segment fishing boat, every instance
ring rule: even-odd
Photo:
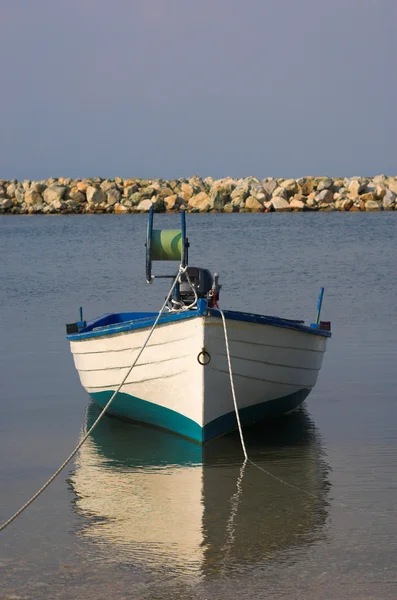
[[[181,229],[157,230],[153,228],[154,212],[150,211],[146,239],[146,281],[151,284],[156,278],[152,272],[152,261],[177,261],[180,265],[178,274],[165,275],[174,281],[161,313],[142,311],[106,314],[90,321],[84,321],[81,308],[79,321],[66,325],[67,335],[81,383],[96,404],[103,408],[113,399],[107,410],[108,414],[165,429],[194,440],[201,444],[237,428],[236,406],[233,400],[231,377],[233,381],[239,419],[243,427],[268,418],[280,416],[298,407],[310,393],[316,383],[331,332],[329,322],[319,321],[324,288],[319,297],[316,322],[307,325],[304,321],[225,309],[219,307],[220,286],[218,274],[212,274],[208,269],[189,266],[185,213],[181,213]]]

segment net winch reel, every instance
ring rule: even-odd
[[[154,210],[150,209],[148,222],[146,244],[146,280],[149,285],[156,279],[166,278],[175,279],[176,273],[172,275],[153,275],[152,270],[152,261],[178,261],[181,267],[187,270],[181,274],[171,299],[171,306],[174,311],[197,307],[196,303],[199,298],[205,298],[211,307],[216,307],[221,287],[218,282],[219,277],[217,273],[213,274],[207,269],[188,266],[188,253],[189,243],[186,234],[186,221],[185,212],[181,210],[181,228],[158,230],[153,228]]]

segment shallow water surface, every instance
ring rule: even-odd
[[[206,266],[221,273],[221,306],[313,321],[319,287],[326,286],[322,317],[331,320],[333,331],[317,386],[300,410],[269,424],[245,430],[249,457],[271,475],[243,463],[239,436],[235,433],[209,443],[202,454],[199,446],[171,434],[105,417],[73,462],[18,520],[0,536],[0,598],[118,599],[231,598],[397,599],[397,395],[397,280],[397,214],[295,214],[187,215],[191,265]],[[65,336],[64,323],[76,320],[81,304],[88,319],[110,311],[159,309],[168,289],[164,279],[147,287],[144,278],[145,215],[0,217],[1,286],[0,291],[1,350],[0,435],[0,519],[2,523],[52,474],[99,412],[81,388]],[[155,215],[156,227],[177,227],[177,215]]]

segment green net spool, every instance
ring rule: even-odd
[[[182,258],[182,230],[176,229],[169,229],[165,230],[152,230],[151,255],[151,260],[160,261],[164,261],[168,260],[181,262]]]

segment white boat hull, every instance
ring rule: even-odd
[[[236,428],[236,422],[231,391],[223,326],[220,317],[199,315],[193,318],[158,325],[137,364],[109,408],[109,413],[164,428],[193,439],[201,443]],[[301,404],[316,383],[326,347],[327,337],[294,328],[227,318],[229,343],[236,395],[242,423],[247,424],[288,412]],[[82,385],[98,405],[103,407],[124,378],[148,335],[149,327],[71,340],[71,348]],[[200,354],[204,348],[210,359],[209,365],[201,365],[198,359],[209,358]]]

